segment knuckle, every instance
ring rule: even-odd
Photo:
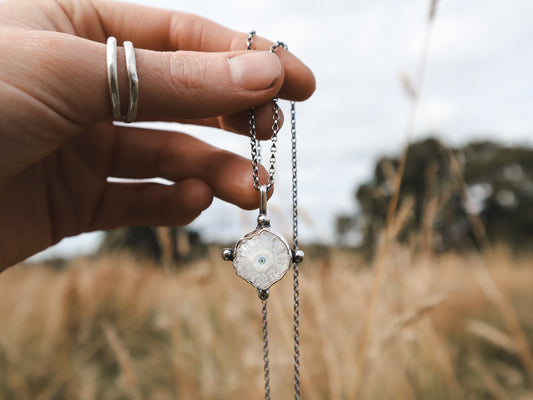
[[[169,69],[172,82],[171,83],[176,87],[189,91],[197,89],[200,84],[206,80],[206,69],[204,64],[200,62],[197,57],[190,52],[179,51],[171,54],[169,61],[170,63]]]

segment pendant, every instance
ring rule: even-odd
[[[222,258],[227,261],[232,261],[236,274],[256,288],[261,298],[268,298],[268,290],[273,284],[282,279],[290,267],[291,262],[299,263],[303,260],[304,254],[302,250],[291,250],[286,240],[279,234],[271,230],[269,220],[267,216],[267,186],[263,184],[260,188],[261,201],[256,229],[248,233],[239,240],[234,249],[227,248],[222,251]]]

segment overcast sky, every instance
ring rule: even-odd
[[[158,0],[138,0],[134,2],[199,14],[237,30],[248,31],[254,29],[262,36],[286,42],[292,51],[311,67],[317,78],[317,91],[311,99],[297,106],[299,149],[300,204],[304,217],[301,230],[303,238],[333,241],[333,221],[336,214],[354,210],[353,194],[356,186],[371,177],[374,161],[381,155],[399,153],[405,141],[404,128],[410,104],[399,82],[400,73],[414,75],[425,34],[429,0],[396,1],[392,0],[331,0],[325,1],[299,0],[243,1],[200,0],[188,1]],[[433,133],[449,144],[459,144],[473,139],[492,138],[508,143],[533,143],[533,2],[525,0],[490,0],[476,1],[440,0],[419,111],[414,130],[415,139]],[[237,238],[254,226],[255,213],[245,213],[226,203],[216,202],[193,225],[208,237]],[[274,222],[279,231],[287,230],[290,209],[289,192],[289,142],[281,140],[278,167],[279,179],[275,198],[269,204],[275,215]],[[205,129],[174,125],[166,129],[176,129],[196,135],[216,145],[246,155],[250,153],[247,138]],[[62,246],[79,251],[90,248],[91,241],[87,239]],[[280,134],[288,137],[289,131]]]

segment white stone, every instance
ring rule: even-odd
[[[291,256],[290,249],[286,241],[280,236],[267,229],[264,228],[253,231],[244,236],[237,244],[235,250],[235,255],[233,263],[237,275],[244,279],[258,289],[266,290],[285,275],[290,266],[291,260]]]

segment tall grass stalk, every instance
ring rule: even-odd
[[[408,150],[414,130],[427,65],[438,1],[430,0],[425,32],[416,73],[416,79],[414,83],[404,73],[401,80],[410,102],[410,107],[404,130],[404,134],[406,142],[394,180],[394,189],[387,213],[385,233],[378,247],[377,260],[375,267],[375,276],[372,286],[372,295],[364,326],[364,333],[357,348],[357,362],[354,379],[352,398],[356,399],[359,395],[361,381],[365,373],[369,341],[372,333],[376,311],[378,304],[386,267],[388,263],[388,255],[391,243],[394,239],[394,234],[398,229],[394,230],[402,181],[406,163]]]

